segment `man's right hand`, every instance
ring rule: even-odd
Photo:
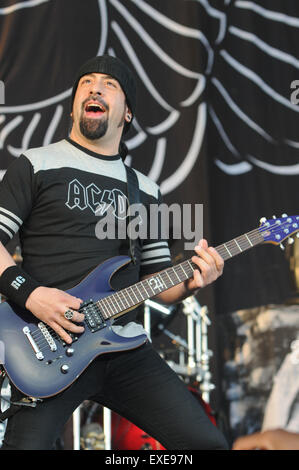
[[[31,292],[26,302],[26,307],[32,314],[52,328],[68,345],[72,342],[72,337],[65,331],[67,330],[73,333],[82,333],[85,327],[77,325],[73,322],[79,323],[84,321],[84,315],[77,312],[83,300],[73,296],[61,290],[55,288],[39,287]],[[72,310],[74,314],[72,321],[68,320],[64,317],[64,313],[68,310]]]

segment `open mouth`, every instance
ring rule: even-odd
[[[85,115],[88,117],[98,117],[102,116],[105,112],[105,107],[99,103],[93,102],[88,102],[85,106],[84,111],[85,109]]]

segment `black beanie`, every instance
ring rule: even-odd
[[[135,79],[131,71],[120,59],[107,55],[99,56],[89,59],[86,63],[81,66],[76,75],[76,79],[73,87],[71,101],[71,108],[73,105],[74,98],[79,81],[82,76],[93,73],[101,73],[109,75],[116,79],[119,83],[126,97],[127,104],[132,114],[132,118],[134,117],[136,106],[136,86]],[[130,123],[125,123],[125,132],[128,131]]]

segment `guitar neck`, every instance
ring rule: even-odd
[[[199,268],[189,259],[179,264],[164,270],[155,275],[112,294],[98,301],[97,304],[104,318],[107,319],[118,317],[135,307],[146,300],[151,298],[162,292],[167,290],[192,277],[194,270]],[[216,247],[217,252],[221,255],[224,260],[229,259],[263,242],[264,238],[258,230],[254,230]]]

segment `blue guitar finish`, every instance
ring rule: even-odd
[[[97,356],[105,353],[122,351],[137,348],[146,342],[147,338],[146,334],[128,338],[117,335],[111,328],[112,321],[109,319],[104,322],[106,326],[94,332],[85,324],[85,331],[69,346],[56,336],[54,342],[56,350],[52,351],[45,337],[38,326],[39,320],[27,310],[21,308],[10,302],[3,302],[0,306],[0,317],[1,321],[0,340],[4,343],[5,351],[5,360],[4,367],[10,379],[19,390],[26,395],[38,398],[43,398],[55,395],[65,389],[78,378],[78,377]],[[75,287],[67,291],[69,293],[86,301],[90,300],[97,301],[113,293],[110,284],[110,280],[113,274],[119,269],[131,261],[127,256],[117,256],[106,261],[93,270],[88,276]],[[28,336],[24,333],[24,328],[31,332]],[[36,356],[37,347],[39,351]],[[33,346],[30,341],[34,341]]]

